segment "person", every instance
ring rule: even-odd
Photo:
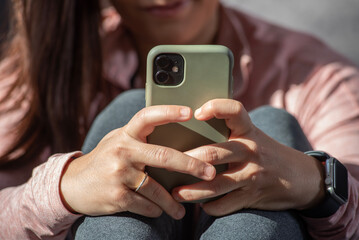
[[[218,200],[201,205],[198,218],[198,237],[205,239],[220,238],[304,239],[307,231],[314,239],[358,239],[358,169],[359,151],[357,147],[359,136],[359,72],[355,66],[312,37],[270,24],[239,11],[222,6],[217,0],[201,0],[155,1],[111,0],[113,8],[106,8],[101,17],[99,0],[75,1],[15,0],[14,6],[17,25],[0,66],[1,98],[0,199],[3,207],[0,213],[0,239],[63,239],[67,236],[79,239],[176,238],[186,232],[187,217],[194,209],[179,202],[223,195]],[[220,44],[229,47],[234,55],[234,100],[214,99],[196,110],[181,106],[158,106],[144,108],[143,91],[129,89],[144,88],[146,54],[154,45],[169,44]],[[157,125],[188,120],[193,116],[202,121],[215,117],[225,119],[231,133],[229,142],[205,146],[182,153],[173,149],[147,144],[146,137]],[[303,152],[312,148],[327,151],[347,167],[348,199],[341,205],[324,213],[319,210],[327,198],[324,183],[324,169],[317,159]],[[195,185],[180,186],[169,193],[144,172],[146,165],[187,173],[205,180]],[[212,165],[229,162],[228,172],[216,175]],[[286,112],[268,107],[260,108],[265,105],[285,109]]]

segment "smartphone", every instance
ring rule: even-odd
[[[233,80],[232,76],[233,62],[233,55],[230,49],[221,45],[161,45],[153,48],[149,53],[147,59],[146,84],[146,106],[161,105],[183,105],[188,106],[195,110],[211,99],[222,98],[232,98],[232,92]],[[148,143],[160,145],[173,148],[183,152],[200,146],[227,141],[229,137],[230,132],[223,119],[212,119],[208,121],[199,121],[194,118],[186,122],[173,123],[157,126],[154,131],[147,138]],[[176,186],[192,184],[201,180],[193,176],[181,173],[168,171],[164,169],[151,167],[147,167],[146,170],[150,176],[160,183],[169,191]],[[227,165],[216,166],[217,173],[224,171]]]

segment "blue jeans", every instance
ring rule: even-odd
[[[293,211],[274,211],[244,210],[222,217],[212,217],[201,211],[198,223],[194,225],[191,221],[191,209],[193,205],[185,204],[187,215],[181,220],[174,220],[165,213],[158,218],[149,218],[126,212],[108,216],[92,217],[88,216],[81,219],[74,225],[72,232],[74,239],[137,239],[243,239],[306,239],[306,231],[299,217]],[[109,131],[123,126],[131,119],[133,115],[145,106],[144,90],[130,90],[120,95],[98,116],[89,132],[82,149],[84,153],[90,152]],[[267,107],[261,107],[251,112],[250,115],[253,123],[268,135],[280,142],[301,151],[306,151],[312,149],[295,118],[283,110]]]

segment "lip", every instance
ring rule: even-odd
[[[181,13],[186,7],[190,2],[190,0],[180,0],[176,1],[173,1],[169,3],[155,5],[147,6],[149,7],[144,7],[143,10],[150,14],[154,16],[161,17],[174,17]]]

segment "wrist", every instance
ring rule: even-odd
[[[347,202],[348,196],[348,175],[345,166],[336,159],[323,152],[315,151],[309,151],[311,152],[306,152],[306,154],[315,158],[319,163],[323,164],[323,170],[324,180],[322,185],[325,191],[324,197],[318,203],[313,206],[301,211],[301,214],[307,217],[317,218],[321,218],[328,217],[335,213],[339,208],[339,207]]]
[[[308,203],[299,209],[299,210],[303,210],[312,208],[323,202],[326,196],[326,191],[324,182],[325,180],[325,169],[324,165],[313,157],[309,156],[307,157],[311,159],[311,161],[315,167],[314,169],[316,177],[315,176],[316,181],[311,183],[309,181],[307,184],[312,186],[314,194],[311,196],[313,196]]]
[[[65,195],[67,196],[70,194],[71,194],[69,190],[71,188],[71,184],[69,184],[69,175],[71,175],[69,170],[70,165],[75,159],[76,158],[71,158],[66,164],[63,169],[62,174],[60,180],[59,192],[61,200],[65,208],[70,212],[74,214],[78,214],[70,205],[67,199],[69,198],[67,197],[65,197]]]
[[[295,205],[295,209],[300,211],[302,210],[311,208],[321,203],[325,198],[325,194],[326,194],[324,181],[325,177],[324,170],[324,166],[317,160],[313,157],[307,155],[300,152],[301,159],[298,155],[297,161],[302,161],[302,167],[300,168],[302,173],[300,176],[295,176],[300,178],[299,182],[296,186],[298,189],[295,201],[297,202]]]

